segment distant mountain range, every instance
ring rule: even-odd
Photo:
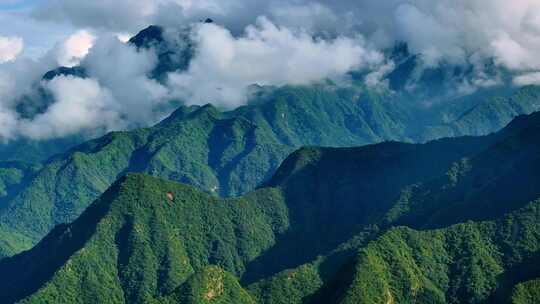
[[[130,174],[118,180],[71,224],[59,225],[31,250],[0,261],[0,295],[2,302],[39,303],[235,303],[534,303],[527,300],[538,292],[540,241],[540,143],[540,113],[521,116],[500,132],[488,136],[445,139],[422,144],[412,144],[391,142],[356,148],[303,148],[291,154],[268,181],[258,189],[238,198],[221,199],[187,186],[141,174]],[[181,111],[175,116],[206,115],[215,111],[207,107]],[[97,152],[98,141],[85,147]],[[71,156],[87,163],[82,155]]]

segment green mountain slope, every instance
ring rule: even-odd
[[[298,88],[288,87],[273,93],[262,104],[244,107],[232,112],[220,112],[212,106],[196,107],[182,107],[161,123],[152,128],[126,132],[117,132],[87,143],[49,160],[24,189],[19,191],[0,212],[0,229],[6,237],[12,232],[37,241],[57,224],[69,222],[75,218],[119,177],[127,172],[144,172],[155,176],[193,185],[217,195],[228,196],[247,192],[268,178],[286,156],[299,146],[312,144],[345,146],[385,140],[399,128],[397,114],[387,113],[382,101],[365,99],[361,102],[351,103],[348,98],[352,92],[337,92],[330,88]],[[365,119],[365,111],[383,118],[372,122]],[[388,125],[380,126],[378,121],[386,121]],[[16,243],[9,246],[16,248]]]
[[[524,283],[539,277],[538,258],[540,254],[540,201],[529,204],[540,196],[539,187],[508,188],[508,178],[520,184],[538,180],[540,147],[536,135],[540,129],[540,113],[517,119],[503,131],[488,137],[447,139],[421,145],[390,143],[347,149],[305,148],[293,153],[264,187],[239,198],[220,199],[187,186],[139,174],[131,174],[118,181],[71,224],[58,226],[33,249],[0,262],[0,294],[3,302],[53,303],[204,303],[209,302],[236,303],[411,303],[491,303],[524,298],[535,292],[534,283]],[[449,206],[466,206],[470,210],[487,210],[480,223],[477,212],[448,213]],[[488,179],[490,187],[463,181],[494,172]],[[443,229],[418,231],[412,229],[429,228],[441,217]],[[526,172],[518,171],[527,163],[532,168]],[[411,228],[395,228],[405,223]],[[516,147],[522,147],[523,153],[516,153]],[[475,185],[480,191],[471,191]]]
[[[406,228],[392,229],[360,251],[355,269],[354,280],[339,303],[509,303],[504,291],[505,285],[510,281],[515,283],[527,278],[540,269],[538,265],[532,265],[527,261],[540,253],[540,201],[536,201],[528,206],[497,221],[462,224],[441,230],[427,231],[416,231]],[[526,293],[523,287],[518,287],[516,299]],[[525,271],[513,271],[523,264],[529,264]]]
[[[39,290],[37,294],[27,299],[28,303],[39,302],[71,303],[75,302],[146,303],[164,296],[172,296],[177,288],[192,290],[191,300],[186,303],[201,303],[198,293],[209,284],[216,284],[212,287],[216,298],[227,287],[227,293],[239,286],[233,276],[218,269],[206,268],[210,263],[219,264],[235,274],[241,273],[247,263],[275,243],[275,234],[285,230],[288,224],[287,213],[279,192],[271,190],[263,190],[253,193],[246,198],[222,201],[196,191],[192,188],[142,175],[130,175],[115,184],[73,224],[59,226],[33,250],[2,263],[9,266],[5,273],[13,272],[14,276],[3,278],[2,302],[10,302]],[[246,296],[244,303],[250,303],[245,291],[237,290],[237,296]],[[18,263],[28,264],[24,271],[16,271]],[[213,282],[216,278],[215,272],[219,273],[221,282]]]
[[[0,247],[0,258],[30,248],[57,224],[71,222],[118,178],[128,172],[142,172],[158,177],[193,185],[202,190],[224,197],[242,195],[268,180],[288,154],[303,146],[328,146],[337,147],[356,146],[392,140],[419,142],[446,136],[484,135],[502,128],[516,115],[529,113],[540,108],[538,87],[510,88],[487,90],[450,101],[442,101],[430,107],[421,106],[424,99],[444,89],[445,77],[438,77],[450,71],[422,71],[411,76],[406,65],[410,55],[405,48],[402,60],[405,67],[392,74],[391,88],[396,91],[369,89],[357,82],[346,86],[329,83],[305,86],[255,87],[248,105],[229,112],[222,112],[212,106],[198,107],[182,107],[163,122],[151,128],[113,133],[81,145],[52,158],[48,157],[81,141],[82,137],[39,142],[23,140],[0,146],[0,160],[15,159],[33,163],[46,159],[24,184],[11,188],[9,195],[1,199],[0,218]],[[189,41],[188,28],[173,46],[166,38],[162,28],[152,26],[138,33],[130,42],[138,48],[153,48],[157,53],[160,62],[151,76],[162,82],[167,72],[187,69],[195,46]],[[62,75],[86,76],[84,67],[55,69],[44,76],[44,81]],[[427,95],[404,92],[403,88],[408,80],[414,80],[419,86],[432,87],[436,89]],[[37,111],[43,111],[51,100],[37,106],[30,102],[20,110],[30,117]],[[415,62],[413,69],[421,68]]]
[[[479,93],[464,97],[460,100],[437,106],[431,110],[434,116],[439,118],[434,125],[428,126],[421,131],[420,140],[423,138],[428,140],[436,138],[459,136],[464,134],[471,135],[485,135],[501,128],[519,115],[530,114],[539,110],[540,102],[540,92],[536,87],[530,86],[518,90],[505,92],[496,90]]]
[[[28,183],[11,196],[0,213],[0,233],[8,244],[0,245],[0,257],[28,248],[28,240],[35,243],[56,225],[72,221],[119,177],[128,172],[143,172],[158,177],[193,185],[210,193],[222,196],[232,196],[245,193],[269,178],[281,162],[289,153],[302,146],[354,146],[389,140],[418,140],[408,135],[418,128],[413,115],[400,99],[386,93],[368,94],[357,88],[342,89],[331,85],[288,87],[261,90],[249,105],[230,112],[221,112],[212,106],[196,107],[182,107],[161,123],[151,128],[109,134],[99,139],[91,141],[47,161]],[[536,94],[523,94],[522,102],[532,104]],[[497,122],[505,123],[509,116]],[[528,88],[535,93],[538,88]]]

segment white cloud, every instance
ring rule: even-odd
[[[307,84],[328,78],[339,77],[353,69],[374,66],[382,63],[383,57],[379,52],[371,50],[360,37],[354,39],[341,37],[331,40],[314,39],[309,33],[302,31],[293,31],[287,28],[277,26],[265,18],[259,18],[256,25],[248,27],[242,37],[235,37],[225,28],[212,24],[201,24],[196,28],[194,37],[198,46],[196,54],[187,72],[170,74],[169,83],[175,89],[177,94],[191,104],[202,104],[210,102],[230,107],[237,106],[246,102],[245,90],[250,84],[268,85]]]
[[[37,116],[31,120],[20,120],[19,132],[24,135],[34,139],[41,139],[53,137],[60,137],[75,134],[83,131],[96,132],[99,130],[106,131],[123,127],[123,121],[114,107],[115,103],[112,96],[106,89],[102,88],[96,80],[92,79],[83,79],[70,76],[60,76],[44,84],[45,88],[49,90],[55,98],[55,102],[48,108],[46,112]]]
[[[114,36],[106,36],[93,42],[93,47],[84,55],[89,40],[85,33],[70,38],[38,60],[23,58],[0,65],[0,139],[6,140],[21,136],[37,139],[55,138],[73,134],[99,135],[106,131],[145,126],[156,122],[173,109],[167,102],[167,89],[155,81],[148,78],[157,61],[155,54],[151,51],[139,51],[133,46],[121,42]],[[48,82],[40,80],[44,73],[56,67],[59,47],[72,55],[63,58],[75,58],[84,57],[80,63],[86,70],[89,77],[84,79],[70,76],[59,76]],[[36,93],[36,87],[41,83],[42,88],[53,96],[52,104],[42,113],[30,118],[22,118],[15,110],[25,94],[32,95]]]
[[[114,1],[106,0],[81,1],[61,0],[50,0],[45,2],[35,10],[34,15],[40,19],[49,20],[65,20],[71,22],[73,25],[85,28],[90,27],[96,29],[105,29],[113,32],[136,31],[142,29],[150,24],[157,23],[163,24],[166,20],[175,24],[189,19],[194,21],[195,15],[203,15],[207,13],[220,14],[229,6],[222,1],[206,0],[199,0],[195,1],[187,0],[118,0]]]
[[[13,138],[14,136],[14,129],[15,131],[17,127],[17,120],[14,115],[13,113],[6,109],[0,108],[0,140],[1,142],[5,142]]]
[[[23,51],[24,46],[23,39],[19,37],[6,37],[0,36],[0,63],[15,60],[18,55]]]
[[[152,50],[137,50],[134,46],[123,43],[114,36],[106,36],[96,41],[94,46],[81,64],[87,71],[90,77],[97,79],[101,85],[109,90],[118,106],[121,114],[127,118],[131,125],[145,125],[156,122],[163,115],[158,108],[165,107],[167,111],[168,89],[156,81],[149,78],[149,75],[156,65],[158,59]]]
[[[540,2],[536,0],[389,0],[381,1],[319,0],[228,0],[98,0],[90,1],[48,0],[33,14],[42,20],[68,22],[87,31],[75,32],[64,24],[50,33],[39,28],[50,24],[36,21],[20,35],[19,30],[28,20],[0,14],[0,21],[13,24],[13,33],[0,32],[4,36],[17,36],[37,39],[42,36],[68,39],[41,59],[32,61],[11,55],[11,61],[0,66],[0,136],[22,134],[38,138],[71,133],[91,128],[92,124],[102,129],[146,125],[154,122],[171,109],[168,100],[172,97],[182,98],[192,105],[213,102],[230,108],[246,102],[246,87],[254,83],[265,85],[306,84],[329,78],[339,78],[352,69],[366,69],[366,85],[377,86],[393,67],[376,49],[388,47],[397,41],[406,41],[413,52],[422,53],[425,64],[432,66],[442,63],[472,64],[475,76],[463,81],[459,88],[463,93],[472,92],[475,88],[495,85],[501,82],[500,77],[484,71],[485,63],[492,60],[499,66],[518,76],[513,80],[516,85],[539,84],[540,59]],[[110,37],[95,40],[94,36],[110,33],[126,41],[127,36],[117,33],[134,33],[150,24],[183,25],[208,17],[215,19],[217,24],[196,25],[193,36],[197,43],[197,52],[187,72],[171,74],[167,86],[147,77],[156,65],[156,55],[148,51],[141,51]],[[57,60],[63,65],[72,66],[80,62],[88,71],[90,79],[63,78],[45,85],[56,98],[55,103],[43,114],[31,121],[22,121],[13,110],[18,97],[27,92]],[[97,114],[119,118],[119,123],[94,121]],[[82,109],[79,113],[65,104],[69,98],[76,98]],[[58,115],[62,111],[82,122],[76,123],[62,120]],[[32,43],[32,54],[43,54],[38,50],[49,43]],[[84,95],[71,97],[76,92],[68,86],[81,90]],[[88,121],[81,117],[88,114]],[[0,46],[0,62],[3,52]]]
[[[37,60],[38,58],[43,56],[60,41],[64,40],[73,30],[71,26],[65,24],[53,22],[45,22],[32,18],[27,12],[3,11],[0,10],[0,24],[5,25],[0,28],[0,36],[13,37],[20,37],[24,42],[24,48],[20,56],[26,56]]]
[[[365,84],[369,87],[374,88],[382,86],[382,87],[387,88],[388,86],[388,82],[387,80],[383,80],[385,76],[393,70],[394,70],[395,66],[394,62],[390,62],[392,61],[386,63],[379,66],[378,68],[366,75],[365,80]]]
[[[181,24],[211,16],[236,34],[259,16],[268,16],[274,23],[291,28],[301,27],[309,30],[347,34],[357,30],[380,47],[386,47],[398,40],[408,41],[412,50],[424,54],[425,61],[431,66],[443,61],[454,63],[463,63],[476,54],[496,59],[497,63],[511,69],[537,69],[540,65],[540,60],[534,56],[540,49],[540,2],[536,0],[437,0],[386,0],[380,1],[362,0],[358,1],[342,0],[233,0],[227,1],[205,0],[121,0],[112,2],[107,0],[84,1],[50,0],[38,9],[36,15],[52,20],[68,20],[81,27],[104,28],[114,32],[136,31],[151,23],[168,24]]]
[[[280,5],[271,6],[269,13],[275,23],[290,28],[303,28],[313,32],[325,32],[329,31],[334,33],[343,30],[349,23],[345,20],[341,19],[330,8],[319,3],[316,2],[303,5],[285,3]]]
[[[0,65],[0,109],[13,106],[13,103],[21,96],[27,93],[32,89],[32,85],[41,79],[44,73],[45,73],[56,66],[56,62],[54,58],[50,53],[39,60],[35,60],[23,57],[18,58],[14,61],[7,62]]]
[[[518,76],[514,78],[514,84],[519,86],[532,85],[540,85],[540,72],[531,72],[533,73],[529,73]]]
[[[95,41],[96,37],[90,32],[86,30],[80,30],[75,33],[69,37],[62,43],[58,47],[58,61],[59,65],[63,66],[72,67],[79,64],[82,59],[87,55],[90,49],[93,45]]]

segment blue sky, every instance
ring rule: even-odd
[[[0,36],[14,37],[15,36],[24,39],[24,50],[22,55],[33,58],[37,58],[43,55],[57,43],[61,41],[74,32],[73,26],[65,23],[57,23],[47,22],[30,17],[31,10],[45,0],[0,0],[0,22],[3,26],[0,29]]]
[[[0,10],[22,10],[30,8],[35,5],[44,0],[0,0]]]

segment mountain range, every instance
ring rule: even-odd
[[[518,115],[531,113],[540,108],[540,88],[534,87],[488,89],[426,106],[411,97],[421,98],[438,93],[426,89],[433,87],[441,88],[445,73],[443,68],[428,70],[420,69],[417,56],[410,55],[405,45],[394,50],[394,56],[399,56],[400,65],[388,77],[392,90],[371,89],[359,82],[344,86],[330,82],[303,86],[263,87],[253,85],[251,99],[246,106],[227,111],[211,106],[182,106],[162,122],[153,127],[122,132],[114,132],[97,139],[85,142],[67,151],[59,152],[82,140],[81,136],[38,142],[30,140],[19,140],[0,149],[0,155],[5,162],[1,164],[0,195],[0,256],[8,256],[31,247],[56,225],[73,221],[95,199],[120,177],[129,172],[139,172],[195,186],[209,193],[222,197],[238,196],[252,190],[272,176],[279,165],[291,152],[303,146],[349,147],[387,141],[423,142],[437,138],[467,135],[485,135],[500,129]],[[159,64],[152,73],[154,78],[163,80],[168,71],[187,69],[193,46],[186,42],[184,49],[169,45],[160,27],[150,26],[129,41],[138,48],[154,48],[159,56]],[[61,75],[86,77],[85,67],[57,68],[44,75],[44,80],[50,80]],[[412,93],[402,88],[411,86],[411,79],[416,79],[416,87],[425,89],[421,92]],[[34,115],[35,106],[22,109],[24,115]]]
[[[31,250],[0,261],[2,302],[39,303],[316,303],[527,303],[536,294],[540,272],[537,261],[540,248],[540,191],[539,185],[540,145],[537,135],[540,130],[540,113],[518,117],[502,131],[488,136],[436,140],[425,144],[390,142],[356,148],[303,148],[291,154],[269,180],[255,190],[237,198],[218,198],[189,186],[143,174],[129,174],[117,181],[72,223],[58,225]]]
[[[129,172],[139,172],[195,186],[210,193],[223,197],[240,195],[252,190],[270,177],[289,153],[302,146],[327,146],[340,147],[355,146],[390,140],[421,141],[439,137],[434,135],[484,134],[522,112],[534,111],[540,90],[536,87],[525,87],[506,98],[487,99],[451,123],[419,130],[412,114],[390,95],[385,97],[363,93],[359,88],[342,88],[331,85],[274,88],[263,92],[250,104],[232,111],[224,112],[210,105],[202,106],[181,107],[168,118],[154,127],[125,132],[114,132],[80,145],[66,152],[34,165],[17,162],[7,163],[3,170],[8,173],[0,177],[7,186],[0,200],[0,236],[0,256],[7,256],[29,248],[56,225],[72,221],[95,199],[120,177]]]
[[[539,303],[540,280],[540,111],[540,86],[512,86],[503,71],[487,64],[483,70],[501,80],[499,84],[471,89],[468,85],[474,68],[442,63],[436,67],[424,64],[421,54],[412,54],[406,43],[398,43],[383,52],[396,66],[381,78],[379,86],[366,85],[366,71],[350,71],[345,82],[328,79],[306,85],[265,86],[252,84],[246,104],[231,110],[176,99],[177,109],[154,126],[107,133],[90,141],[83,133],[40,141],[21,138],[0,145],[0,303],[259,303],[266,304],[387,303],[503,303],[522,304]],[[172,31],[151,25],[126,42],[137,49],[155,52],[158,61],[147,77],[166,85],[169,73],[187,71],[198,48],[189,28]],[[44,85],[57,77],[90,78],[83,61],[80,66],[56,68],[44,74],[32,93],[22,96],[15,111],[26,120],[45,112],[55,101]]]

